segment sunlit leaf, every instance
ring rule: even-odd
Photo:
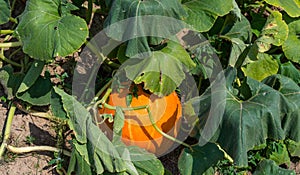
[[[292,140],[288,140],[286,141],[287,143],[287,147],[290,154],[292,156],[297,157],[295,156],[300,157],[300,142],[296,142]]]
[[[171,42],[169,42],[167,46],[161,50],[153,52],[149,58],[132,58],[127,61],[123,64],[125,72],[127,77],[132,80],[137,84],[144,83],[144,88],[160,96],[169,94],[175,90],[181,83],[185,79],[185,74],[190,68],[195,67],[195,63],[191,59],[189,55],[181,45]]]
[[[256,43],[258,46],[259,52],[264,52],[268,51],[271,47],[271,45],[280,46],[282,45],[287,38],[288,36],[288,26],[282,19],[282,14],[279,12],[275,11],[271,13],[271,14],[268,18],[265,25],[262,30],[260,34],[260,36],[257,40]]]
[[[23,51],[27,54],[36,59],[40,60],[51,61],[54,57],[59,56],[65,56],[72,53],[78,49],[85,41],[88,35],[88,30],[86,22],[82,19],[77,16],[72,15],[69,10],[69,6],[61,0],[30,0],[27,4],[25,9],[21,16],[20,21],[16,30],[23,44]]]
[[[300,54],[299,49],[300,43],[300,39],[299,35],[300,31],[300,20],[299,20],[289,23],[288,28],[289,28],[289,32],[287,40],[285,41],[282,47],[284,52],[284,53],[288,59],[294,62],[300,63]]]
[[[274,161],[265,159],[260,162],[255,171],[253,174],[254,175],[276,175],[296,175],[296,173],[292,170],[285,169],[278,166]]]
[[[299,0],[264,0],[268,3],[272,5],[277,7],[282,8],[292,17],[296,17],[300,16],[300,4]]]
[[[233,1],[231,0],[213,0],[215,1],[207,0],[194,0],[186,2],[183,5],[185,9],[189,16],[185,19],[185,23],[186,22],[190,25],[196,30],[200,32],[208,31],[213,25],[215,22],[218,16],[223,16],[228,13],[234,8]]]
[[[242,69],[246,76],[250,77],[256,80],[260,81],[269,76],[277,73],[279,68],[279,66],[276,60],[271,58],[273,57],[272,56],[265,54],[263,54],[260,59],[257,60],[247,64],[244,68],[243,66]],[[262,55],[260,52],[259,54]]]

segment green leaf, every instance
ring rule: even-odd
[[[23,79],[24,75],[25,74],[17,73],[12,72],[14,71],[12,67],[10,65],[6,65],[0,69],[0,85],[1,83],[4,89],[4,91],[7,95],[7,98],[11,100],[16,94],[17,90],[19,87]]]
[[[184,175],[195,175],[202,174],[208,170],[211,167],[217,164],[218,161],[224,158],[224,153],[220,150],[216,144],[210,143],[205,144],[207,145],[202,146],[196,145],[192,146],[193,150],[191,150],[187,148],[184,149],[181,154],[178,161],[178,166],[181,174]]]
[[[296,17],[300,16],[300,4],[299,0],[265,0],[267,3],[280,8],[284,9],[288,14],[289,15],[292,17]]]
[[[207,0],[194,0],[184,3],[183,5],[185,9],[188,14],[188,16],[185,20],[188,24],[192,26],[194,30],[196,30],[200,32],[204,32],[209,30],[212,27],[216,20],[218,16],[223,16],[228,13],[234,8],[233,1],[231,0],[213,0],[215,1]]]
[[[40,76],[34,83],[30,88],[23,92],[19,93],[17,93],[17,98],[27,102],[33,105],[40,106],[50,105],[50,101],[52,86],[52,84],[49,76],[43,77]],[[25,77],[24,80],[26,77],[25,75]]]
[[[89,175],[93,175],[91,168],[88,163],[84,160],[84,156],[83,158],[76,149],[73,149],[71,156],[71,158],[68,167],[68,175],[73,174],[71,173],[82,174]]]
[[[283,141],[276,142],[274,141],[275,142],[270,142],[268,145],[266,153],[268,158],[269,159],[274,161],[277,165],[286,164],[289,166],[290,166],[290,159],[288,151],[286,146],[283,142]]]
[[[185,72],[190,68],[195,66],[195,64],[182,46],[173,42],[169,42],[167,46],[161,50],[158,51],[154,51],[150,57],[142,59],[138,58],[132,58],[123,64],[121,69],[124,69],[128,78],[133,81],[137,84],[144,83],[144,88],[160,96],[167,95],[174,91],[181,83],[185,77]]]
[[[39,60],[50,61],[57,56],[65,56],[72,53],[78,49],[85,41],[88,35],[88,28],[84,20],[76,16],[70,14],[66,8],[66,4],[60,0],[30,0],[27,4],[25,9],[21,16],[20,21],[16,30],[23,44],[23,51],[27,54],[34,58]]]
[[[64,120],[67,119],[67,115],[63,108],[63,106],[61,98],[57,93],[56,94],[53,88],[51,92],[50,105],[50,109],[51,111],[54,116]]]
[[[86,133],[86,121],[89,116],[90,118],[90,114],[87,111],[79,102],[75,100],[75,98],[69,95],[62,90],[56,87],[54,87],[55,93],[57,93],[61,98],[65,112],[66,112],[69,119],[68,123],[71,130],[73,130],[75,133],[76,140],[80,143],[84,144],[85,143],[87,142]]]
[[[112,2],[112,4],[109,13],[104,25],[105,31],[108,36],[118,41],[125,41],[129,40],[127,44],[126,56],[130,57],[135,56],[138,54],[149,52],[151,51],[149,44],[154,45],[160,44],[163,38],[169,38],[179,32],[183,27],[179,20],[181,20],[186,14],[180,3],[176,0],[166,0],[162,1],[152,0],[145,1],[135,0],[116,0]],[[122,20],[126,20],[122,22]]]
[[[292,140],[288,139],[290,140],[287,140],[287,147],[289,152],[291,156],[296,157],[294,156],[300,157],[300,142],[296,142]]]
[[[300,85],[300,72],[291,62],[287,62],[285,63],[280,65],[280,74],[281,74],[290,78],[294,81],[299,85]]]
[[[261,161],[253,174],[254,175],[286,175],[296,175],[296,173],[292,170],[285,169],[278,166],[274,161],[265,159]]]
[[[44,62],[37,60],[35,61],[33,61],[31,66],[27,73],[26,74],[17,92],[17,93],[21,93],[29,89],[35,82],[39,77],[44,67]]]
[[[164,173],[164,168],[161,162],[157,159],[155,155],[148,152],[143,149],[140,148],[135,146],[129,146],[128,149],[130,153],[131,158],[133,161],[134,166],[136,167],[139,173],[139,174],[148,175],[163,175]]]
[[[259,59],[248,64],[244,67],[242,67],[242,69],[245,75],[254,79],[260,81],[269,76],[277,73],[279,68],[279,66],[276,60],[272,59],[272,56],[265,54],[259,53],[259,56],[260,54],[262,58]]]
[[[121,107],[117,106],[116,108],[116,112],[114,118],[113,132],[114,132],[113,140],[114,142],[116,138],[118,139],[116,140],[120,140],[120,138],[122,135],[122,129],[124,125],[124,114]],[[114,136],[118,136],[116,137]]]
[[[263,82],[259,82],[248,77],[244,80],[247,84],[250,91],[250,96],[246,99],[241,98],[238,93],[236,93],[237,90],[234,81],[237,77],[236,69],[229,69],[225,71],[226,79],[226,84],[219,84],[220,90],[213,91],[209,87],[206,92],[198,98],[194,98],[192,103],[195,109],[200,109],[196,113],[199,117],[200,122],[205,124],[208,120],[212,131],[214,127],[218,129],[213,138],[233,159],[237,166],[247,166],[248,162],[247,157],[247,152],[255,147],[266,143],[266,139],[269,138],[280,140],[286,138],[290,138],[296,141],[300,141],[300,115],[299,111],[300,103],[300,87],[293,81],[286,77],[278,75],[273,75],[267,78]],[[218,103],[213,105],[213,112],[219,115],[207,115],[207,112],[210,111],[211,101],[212,95],[217,95],[222,92],[227,94],[226,98]],[[225,104],[225,111],[220,110]],[[202,126],[199,131],[203,130]],[[201,137],[205,137],[205,135],[201,135]],[[220,87],[225,86],[224,89]]]
[[[280,75],[273,75],[263,80],[264,83],[280,92],[281,96],[281,113],[282,117],[281,119],[282,121],[281,126],[283,130],[285,133],[286,137],[295,141],[298,142],[300,141],[300,103],[299,98],[300,100],[300,89],[299,87],[294,81],[287,77]]]
[[[242,16],[241,15],[241,19],[236,21],[232,26],[230,25],[232,24],[228,24],[231,28],[227,31],[226,31],[225,27],[222,32],[223,35],[232,39],[235,38],[237,38],[245,42],[249,42],[251,40],[252,36],[251,26],[250,23],[246,17]],[[228,18],[229,14],[226,18]]]
[[[299,50],[300,40],[299,36],[300,30],[300,20],[296,20],[298,21],[291,22],[288,26],[289,30],[288,38],[287,39],[282,46],[283,50],[284,53],[286,57],[290,60],[294,62],[300,63],[300,54]]]
[[[260,34],[260,36],[257,40],[256,43],[258,46],[259,53],[260,52],[264,52],[268,51],[271,47],[271,45],[280,46],[282,45],[287,38],[288,36],[288,26],[282,19],[282,14],[279,12],[275,11],[271,13],[271,14],[268,18],[265,25],[262,30]]]
[[[233,67],[235,66],[240,56],[246,48],[246,44],[241,40],[238,38],[233,38],[231,39],[232,45],[231,51],[230,53],[229,62],[228,64]]]
[[[79,155],[77,162],[83,165],[85,169],[87,165],[91,168],[93,173],[100,174],[106,172],[106,174],[125,174],[129,174],[136,175],[141,172],[152,175],[163,174],[164,169],[161,163],[153,154],[149,153],[142,149],[137,147],[126,147],[123,143],[116,139],[114,139],[112,143],[102,131],[92,121],[92,117],[88,111],[73,97],[67,94],[61,90],[55,87],[54,89],[57,94],[61,96],[64,108],[68,115],[70,128],[75,132],[76,140],[73,141],[74,148]],[[114,129],[115,133],[120,130],[121,124]],[[77,167],[76,174],[82,173],[82,169],[78,168]],[[73,172],[76,160],[72,160],[72,165]],[[117,112],[122,114],[121,108],[117,108]],[[122,115],[115,119],[121,121],[122,119]]]
[[[7,0],[0,0],[0,10],[1,8],[0,15],[0,25],[5,23],[9,21],[10,13],[10,8]]]

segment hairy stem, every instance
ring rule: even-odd
[[[66,150],[60,149],[55,147],[47,146],[38,146],[22,147],[16,147],[9,145],[7,145],[7,149],[12,152],[18,154],[27,153],[37,151],[44,151],[57,152],[61,152],[65,155],[71,157],[71,152]]]
[[[11,128],[12,123],[16,109],[16,107],[12,102],[12,104],[9,111],[5,127],[3,139],[0,149],[0,161],[2,158],[4,153],[7,146],[7,140],[8,140],[10,136]]]

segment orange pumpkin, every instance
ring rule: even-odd
[[[141,106],[148,105],[151,112],[153,118],[156,124],[162,131],[175,138],[178,135],[180,123],[180,118],[182,114],[181,104],[179,99],[175,91],[168,96],[160,97],[151,93],[147,92],[143,89],[142,85],[137,85],[136,98],[134,94],[131,101],[130,106],[126,106],[126,97],[130,92],[134,88],[126,89],[120,89],[119,92],[113,91],[109,97],[108,104],[113,106],[130,107],[136,107]],[[161,155],[168,152],[173,145],[173,141],[166,138],[162,135],[153,127],[149,118],[148,113],[146,109],[135,110],[125,111],[125,117],[124,126],[122,130],[122,141],[127,145],[135,145],[145,149],[157,155]],[[99,114],[109,113],[114,115],[116,111],[105,108],[99,109]]]

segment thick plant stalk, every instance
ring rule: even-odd
[[[18,42],[12,42],[4,43],[0,43],[0,48],[4,48],[17,47],[22,46],[22,44],[19,40]]]
[[[5,129],[2,143],[0,149],[0,161],[2,158],[4,153],[7,146],[7,140],[9,139],[11,130],[11,127],[14,116],[16,108],[16,106],[12,103],[12,104],[10,108],[7,120],[5,127]]]
[[[45,151],[56,152],[60,152],[60,151],[65,155],[71,157],[71,152],[54,147],[48,146],[39,146],[23,147],[16,147],[9,145],[7,145],[7,149],[12,152],[17,154],[21,154],[26,153],[37,151]]]
[[[0,30],[0,34],[10,34],[14,33],[14,30]]]

